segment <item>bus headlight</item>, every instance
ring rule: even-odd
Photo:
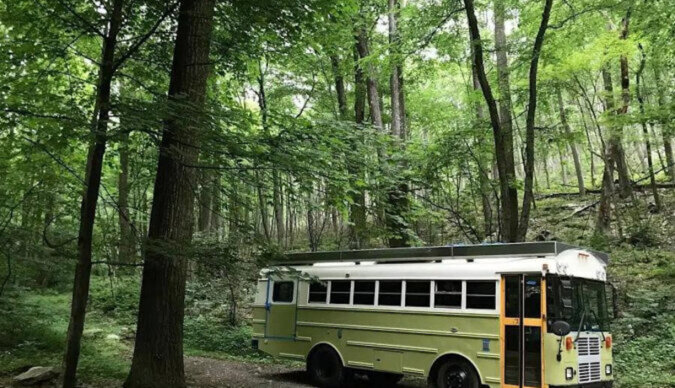
[[[574,375],[574,369],[571,367],[567,367],[565,370],[565,376],[566,380],[572,380]]]
[[[612,366],[611,364],[607,364],[605,367],[605,374],[607,375],[611,375],[612,373]]]

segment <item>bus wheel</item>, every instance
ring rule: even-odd
[[[343,366],[340,357],[333,349],[328,346],[321,346],[313,351],[309,357],[307,363],[307,370],[313,383],[318,386],[324,388],[336,388],[341,387],[348,383],[351,371]]]
[[[472,366],[465,361],[457,360],[448,360],[439,368],[436,380],[436,386],[439,388],[479,388],[479,380]]]
[[[403,375],[390,373],[380,372],[368,372],[367,376],[373,387],[388,387],[396,385],[403,377]]]

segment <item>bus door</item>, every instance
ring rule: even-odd
[[[268,279],[267,288],[267,294],[265,306],[266,312],[265,333],[265,338],[282,339],[294,339],[296,334],[297,290],[297,286],[298,282],[293,280],[276,280]]]
[[[545,318],[545,281],[540,274],[508,274],[501,277],[501,330],[500,337],[501,341],[502,379],[502,387],[512,388],[517,387],[544,387],[543,380],[543,368],[542,357],[543,351],[542,338],[546,329]]]

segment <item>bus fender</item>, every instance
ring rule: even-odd
[[[307,354],[306,359],[307,360],[309,360],[310,356],[314,350],[323,345],[327,346],[333,349],[338,355],[341,361],[343,366],[347,366],[346,365],[345,361],[342,355],[339,351],[336,346],[335,346],[331,343],[324,341],[316,343],[312,346]]]
[[[452,359],[460,359],[469,363],[473,368],[482,385],[483,383],[483,378],[480,373],[475,363],[468,357],[461,353],[457,352],[447,352],[436,357],[431,365],[427,375],[430,382],[434,379],[435,372],[445,360]],[[435,381],[434,384],[435,387]]]

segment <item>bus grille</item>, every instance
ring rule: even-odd
[[[600,355],[600,342],[599,338],[595,337],[582,337],[578,339],[577,346],[578,354],[579,356]]]
[[[600,381],[600,362],[591,362],[589,363],[579,363],[579,382],[582,383],[594,381]]]

